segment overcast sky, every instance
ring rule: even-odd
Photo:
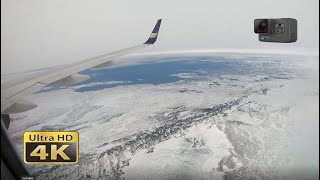
[[[145,52],[158,51],[229,48],[252,49],[262,48],[269,49],[307,49],[313,51],[318,51],[319,37],[319,0],[193,0],[98,0],[1,0],[1,70],[2,74],[37,68],[66,64],[104,53],[136,45],[144,42],[159,17],[163,19],[157,44],[152,48],[146,50]],[[266,43],[258,42],[257,36],[253,31],[253,19],[258,18],[281,18],[283,17],[290,17],[298,19],[298,42],[290,44]]]

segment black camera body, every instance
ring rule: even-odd
[[[297,40],[297,20],[292,18],[282,18],[278,19],[255,19],[254,22],[254,29],[255,33],[259,34],[259,41],[264,42],[272,42],[287,43],[296,42]]]

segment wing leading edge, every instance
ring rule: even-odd
[[[22,105],[26,103],[19,103],[21,102],[25,102],[23,99],[24,97],[33,93],[48,85],[62,85],[78,83],[86,80],[90,78],[90,77],[83,75],[77,73],[84,70],[95,67],[104,66],[104,65],[109,66],[113,65],[112,60],[136,51],[144,48],[155,43],[158,35],[161,23],[161,19],[159,19],[156,24],[153,30],[148,39],[145,43],[129,48],[106,54],[83,60],[74,64],[69,65],[55,71],[39,77],[36,77],[27,81],[7,86],[1,84],[1,114],[10,114],[22,112],[30,109],[31,105],[27,107],[22,107]],[[32,108],[37,106],[32,104]]]

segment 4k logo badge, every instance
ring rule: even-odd
[[[24,162],[27,164],[74,164],[78,163],[78,158],[79,150],[78,152],[79,141],[78,132],[63,132],[65,131],[57,132],[45,132],[47,131],[39,132],[32,131],[24,133]]]

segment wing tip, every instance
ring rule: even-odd
[[[161,23],[162,19],[158,19],[158,20],[151,34],[150,33],[148,40],[143,44],[154,44],[156,41],[158,36]]]

